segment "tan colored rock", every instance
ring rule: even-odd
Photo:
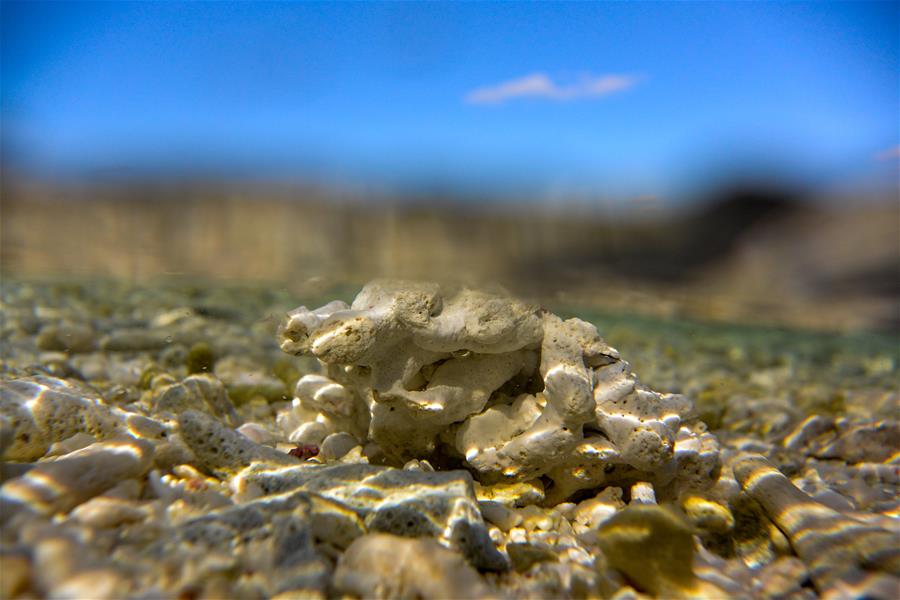
[[[123,524],[142,521],[152,514],[148,507],[139,503],[132,501],[102,496],[98,496],[76,507],[71,514],[73,518],[86,525],[96,528],[113,528]]]
[[[130,579],[122,570],[115,568],[97,548],[86,542],[86,536],[79,534],[77,529],[52,525],[46,522],[39,522],[21,531],[22,541],[30,545],[32,562],[32,588],[39,597],[66,599],[84,599],[113,600],[130,596],[133,590]]]
[[[630,504],[644,504],[648,505],[657,504],[656,494],[652,484],[645,482],[637,482],[630,488]]]
[[[361,598],[434,599],[496,598],[477,572],[459,556],[429,539],[414,539],[385,534],[369,534],[356,540],[340,558],[334,576],[334,585],[340,592]]]
[[[211,374],[195,374],[187,377],[181,382],[162,386],[154,390],[152,402],[152,413],[172,417],[189,410],[194,410],[204,412],[223,422],[227,426],[234,428],[241,424],[241,420],[237,414],[234,406],[229,399],[224,384]]]
[[[699,496],[690,496],[682,500],[682,508],[691,524],[699,530],[715,533],[726,533],[734,527],[734,518],[727,506]]]
[[[494,524],[502,531],[507,532],[514,527],[522,523],[522,516],[515,511],[496,501],[479,501],[479,507],[485,520]]]
[[[0,549],[0,568],[3,572],[0,576],[0,598],[8,599],[20,596],[29,588],[32,575],[31,562],[29,555],[24,549],[16,551],[5,549]]]
[[[91,564],[90,557],[86,556],[81,545],[77,543],[73,537],[63,532],[54,532],[48,528],[40,533],[38,539],[30,540],[33,560],[33,571],[36,587],[46,593],[58,586]]]
[[[148,442],[131,438],[97,443],[52,461],[40,463],[23,476],[6,482],[0,489],[0,496],[5,501],[13,502],[43,514],[65,513],[89,499],[104,492],[125,480],[141,476],[149,470],[153,457],[153,446]]]
[[[762,506],[768,516],[789,539],[792,548],[808,567],[813,583],[820,594],[840,596],[894,597],[900,586],[900,548],[897,531],[882,528],[850,518],[814,500],[795,487],[782,473],[763,457],[750,455],[734,463],[734,473],[746,493]]]
[[[52,597],[67,600],[77,600],[87,598],[94,600],[118,600],[129,595],[130,587],[130,582],[114,569],[107,568],[105,569],[94,569],[82,571],[63,581],[53,589]]]
[[[359,442],[351,434],[344,432],[339,432],[328,435],[322,442],[319,448],[319,457],[325,461],[330,461],[339,460],[346,456],[350,451],[359,446]]]
[[[500,503],[508,507],[522,507],[532,504],[539,504],[545,500],[544,488],[540,480],[512,483],[502,483],[487,485],[483,485],[476,481],[474,485],[476,496],[479,501],[491,501]]]
[[[163,439],[168,433],[168,428],[162,423],[153,419],[106,405],[93,391],[67,381],[50,377],[31,377],[0,382],[0,416],[4,416],[12,431],[13,441],[3,454],[7,459],[29,461],[42,457],[53,443],[71,439],[78,434],[90,435],[97,439],[107,439],[124,436],[133,436],[155,441]]]
[[[255,462],[273,465],[298,465],[298,459],[268,446],[258,444],[203,412],[190,410],[178,415],[178,433],[196,458],[198,466],[210,472],[225,475],[233,474]]]
[[[599,494],[576,505],[573,516],[577,532],[582,533],[588,531],[596,532],[603,523],[614,515],[625,506],[622,489],[617,487],[607,487]]]
[[[637,505],[628,506],[606,521],[600,528],[598,542],[609,565],[620,571],[640,590],[657,597],[670,598],[698,597],[703,595],[703,583],[694,573],[694,540],[691,530],[681,516],[671,509],[656,505]]]
[[[506,547],[512,567],[517,572],[524,573],[537,563],[550,562],[555,562],[559,560],[557,556],[548,546],[529,543],[509,543]]]

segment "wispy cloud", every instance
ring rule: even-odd
[[[586,98],[598,98],[629,89],[639,82],[639,77],[627,75],[608,75],[600,76],[584,75],[574,82],[566,84],[557,83],[544,73],[533,73],[523,77],[499,83],[495,85],[480,87],[466,94],[464,100],[471,104],[500,104],[510,100],[522,98],[535,98],[556,101],[563,101]]]
[[[874,155],[874,159],[878,161],[891,161],[900,159],[900,145],[891,147],[879,152]]]

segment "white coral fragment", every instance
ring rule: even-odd
[[[348,432],[361,442],[372,441],[395,463],[437,455],[464,462],[482,483],[521,481],[547,476],[555,483],[548,496],[559,501],[582,489],[601,487],[616,481],[643,480],[674,493],[711,483],[718,466],[715,440],[701,429],[683,427],[692,405],[681,396],[660,394],[639,385],[628,364],[604,342],[593,325],[576,318],[564,320],[534,305],[497,293],[403,281],[374,281],[365,286],[350,306],[335,301],[313,311],[302,306],[288,313],[279,330],[279,344],[286,353],[318,357],[324,373],[302,377],[295,390],[300,412],[317,414],[327,433]],[[683,486],[673,484],[683,471],[691,479]]]

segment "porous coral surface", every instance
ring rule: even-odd
[[[898,516],[898,346],[895,338],[871,335],[841,336],[639,318],[563,307],[557,313],[494,291],[409,282],[372,282],[351,301],[311,302],[301,309],[293,295],[270,288],[164,285],[141,287],[114,281],[21,282],[3,281],[0,327],[0,598],[202,598],[377,597],[383,598],[896,597],[900,567]]]
[[[558,502],[581,490],[632,481],[648,481],[667,496],[676,497],[682,490],[707,488],[718,474],[718,447],[701,422],[691,421],[691,403],[679,395],[657,393],[639,384],[628,363],[602,339],[593,325],[578,318],[565,320],[541,308],[501,294],[404,281],[375,281],[365,286],[350,306],[335,301],[313,311],[301,306],[289,313],[278,332],[281,348],[288,353],[315,356],[323,366],[324,375],[306,375],[298,381],[295,394],[302,410],[315,413],[328,432],[347,431],[363,442],[373,441],[389,460],[402,461],[414,458],[457,461],[472,471],[482,484],[547,478],[551,497]]]

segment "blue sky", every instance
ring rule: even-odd
[[[397,189],[433,186],[470,190],[495,190],[534,195],[598,194],[613,197],[672,196],[697,180],[737,170],[773,173],[827,187],[896,187],[900,120],[899,3],[466,3],[462,4],[240,3],[2,3],[2,137],[6,164],[44,174],[68,176],[113,169],[304,179]]]

